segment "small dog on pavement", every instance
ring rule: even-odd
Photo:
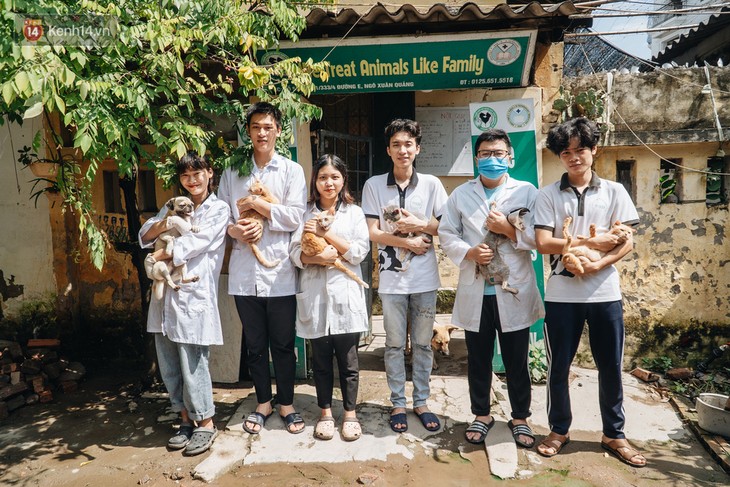
[[[459,329],[458,327],[451,324],[444,325],[435,322],[433,326],[433,333],[431,341],[431,345],[433,356],[432,370],[437,370],[439,366],[437,359],[438,355],[450,356],[449,347],[452,331]],[[412,355],[411,332],[411,325],[409,321],[407,328],[406,345],[404,353],[407,357],[408,364],[411,364]]]
[[[452,332],[459,328],[451,324],[445,325],[435,323],[431,343],[433,354],[433,361],[432,370],[437,370],[439,367],[437,360],[438,355],[450,356],[449,347]]]

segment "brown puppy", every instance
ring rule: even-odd
[[[439,367],[437,360],[438,354],[445,356],[450,356],[449,347],[452,331],[459,329],[459,328],[451,324],[443,325],[435,323],[431,343],[433,354],[433,361],[432,370],[437,370]]]
[[[592,262],[598,262],[606,253],[584,246],[579,246],[571,247],[573,237],[570,233],[569,228],[573,218],[569,216],[565,218],[563,226],[563,236],[566,240],[562,253],[562,259],[563,265],[570,263],[582,273],[584,271],[580,257],[583,257]],[[611,227],[607,233],[615,235],[619,238],[617,245],[621,245],[629,239],[636,230],[623,224],[617,220]],[[596,225],[592,223],[589,227],[590,237],[592,238],[596,236]]]
[[[440,367],[437,362],[437,353],[446,356],[450,356],[449,347],[452,332],[460,328],[450,324],[444,325],[435,322],[433,326],[433,333],[431,341],[431,345],[433,356],[432,370],[436,370]],[[407,327],[406,344],[404,354],[408,357],[407,361],[410,365],[412,356],[411,331],[411,325],[409,321]]]

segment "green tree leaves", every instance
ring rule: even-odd
[[[80,149],[84,160],[94,168],[106,159],[116,160],[121,175],[133,175],[143,164],[155,168],[160,178],[171,180],[173,161],[190,149],[211,152],[217,169],[232,165],[242,168],[250,157],[250,148],[217,143],[219,134],[212,118],[226,117],[233,124],[242,117],[251,95],[278,105],[286,117],[307,121],[320,115],[319,109],[302,101],[301,95],[308,95],[315,89],[311,77],[325,74],[325,64],[291,58],[272,65],[258,64],[257,53],[277,50],[280,38],[297,40],[306,23],[294,2],[282,0],[247,2],[240,0],[121,0],[115,2],[84,0],[1,0],[6,8],[0,18],[0,111],[14,121],[36,117],[44,111],[57,113],[68,137],[64,141],[58,132],[48,146],[66,145]],[[12,41],[16,17],[33,18],[41,15],[73,13],[78,25],[94,20],[110,29],[103,41],[91,46],[68,43],[24,45]],[[93,264],[100,268],[104,261],[105,237],[102,230],[96,229],[91,190],[95,170],[78,171],[60,187],[66,206],[79,216]]]

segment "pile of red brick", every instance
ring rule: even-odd
[[[10,412],[23,406],[39,402],[43,403],[52,401],[55,393],[68,393],[77,390],[79,381],[85,374],[85,368],[79,362],[72,362],[59,355],[60,340],[55,339],[31,339],[24,350],[17,342],[0,340],[0,364],[2,368],[0,375],[0,419],[6,418]]]

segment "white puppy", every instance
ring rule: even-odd
[[[192,225],[192,216],[194,212],[194,203],[187,197],[182,196],[171,198],[165,205],[168,209],[165,219],[167,230],[160,234],[155,242],[154,249],[156,251],[164,248],[167,254],[172,254],[175,238],[191,232],[195,233],[199,231],[198,227]],[[164,289],[165,283],[174,290],[179,291],[180,287],[178,283],[187,283],[199,281],[199,276],[188,277],[186,265],[174,267],[171,260],[156,261],[150,253],[145,259],[145,269],[148,277],[153,280],[153,295],[155,299],[160,300],[164,297]]]

